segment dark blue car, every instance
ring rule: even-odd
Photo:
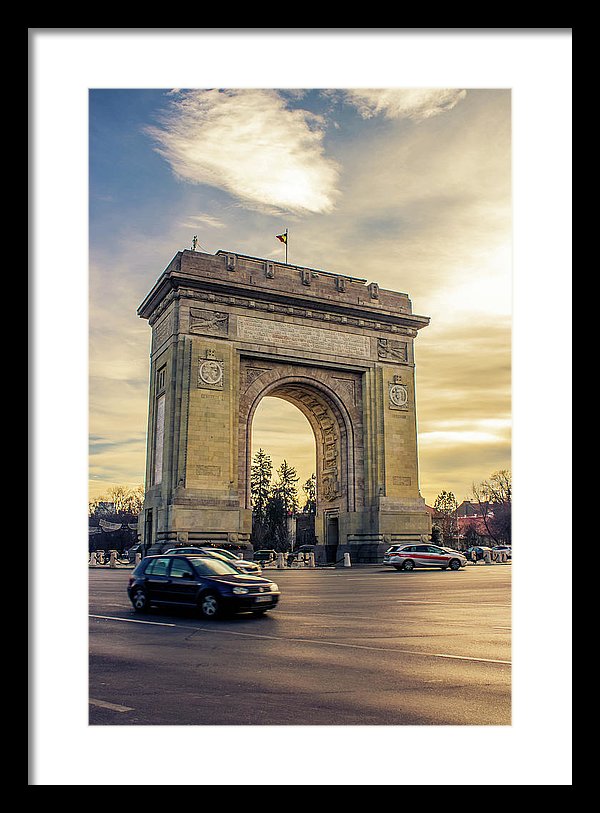
[[[280,594],[277,584],[267,578],[242,573],[223,560],[207,556],[194,555],[180,556],[171,554],[167,556],[149,556],[142,560],[133,571],[127,589],[129,598],[136,612],[144,612],[154,605],[185,606],[198,609],[204,618],[211,619],[238,612],[249,612],[260,616],[277,605]]]

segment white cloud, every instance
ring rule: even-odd
[[[431,444],[435,446],[452,445],[459,447],[463,444],[472,444],[483,445],[491,443],[505,444],[505,437],[501,437],[490,432],[472,431],[438,431],[432,432],[419,433],[419,443],[422,447],[425,444]]]
[[[451,109],[466,96],[466,89],[400,89],[388,88],[386,89],[352,89],[345,91],[345,97],[348,102],[354,105],[363,118],[370,118],[378,114],[382,114],[388,118],[406,118],[417,121],[423,120],[447,111]]]
[[[289,110],[282,96],[273,90],[206,90],[181,92],[175,95],[159,126],[148,127],[147,131],[157,143],[156,149],[169,163],[177,177],[192,183],[206,184],[225,190],[252,208],[274,212],[328,212],[333,209],[337,194],[338,167],[323,153],[323,119],[305,110]]]
[[[215,217],[210,214],[202,213],[201,214],[188,217],[188,221],[191,221],[192,225],[194,222],[214,228],[224,228],[226,224],[222,221]],[[185,225],[189,225],[187,222]]]

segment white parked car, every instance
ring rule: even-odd
[[[493,552],[506,554],[506,559],[511,559],[511,547],[507,545],[497,545],[492,548]]]
[[[394,544],[384,553],[383,564],[391,566],[398,570],[410,571],[416,568],[425,567],[438,567],[444,570],[449,568],[456,571],[467,565],[467,559],[461,552],[451,549],[429,544],[408,544]]]
[[[163,555],[183,554],[184,555],[206,555],[226,561],[241,572],[254,575],[261,575],[262,571],[260,565],[254,562],[242,559],[229,550],[210,547],[193,546],[189,547],[184,547],[172,548],[166,551]]]
[[[218,548],[207,547],[203,549],[207,554],[219,556],[227,560],[231,564],[243,572],[255,575],[260,575],[262,572],[260,565],[254,561],[246,560],[238,556],[230,550]]]

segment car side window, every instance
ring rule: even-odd
[[[183,559],[176,558],[172,560],[171,565],[170,576],[173,578],[190,578],[194,575],[191,567],[189,563]]]
[[[418,545],[420,546],[416,546],[416,551],[419,552],[429,552],[430,550],[429,546],[425,545]]]
[[[444,553],[440,548],[433,546],[428,546],[427,550],[431,553],[440,554]]]
[[[169,565],[171,560],[168,558],[159,558],[149,563],[148,567],[146,568],[145,575],[162,576],[166,576],[168,572]]]

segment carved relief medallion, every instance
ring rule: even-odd
[[[408,409],[408,390],[406,386],[402,381],[401,376],[395,375],[392,382],[389,383],[389,405],[391,409]]]
[[[206,354],[206,359],[199,359],[198,378],[197,386],[200,388],[223,389],[223,380],[224,362],[215,358],[214,351],[209,350]]]

